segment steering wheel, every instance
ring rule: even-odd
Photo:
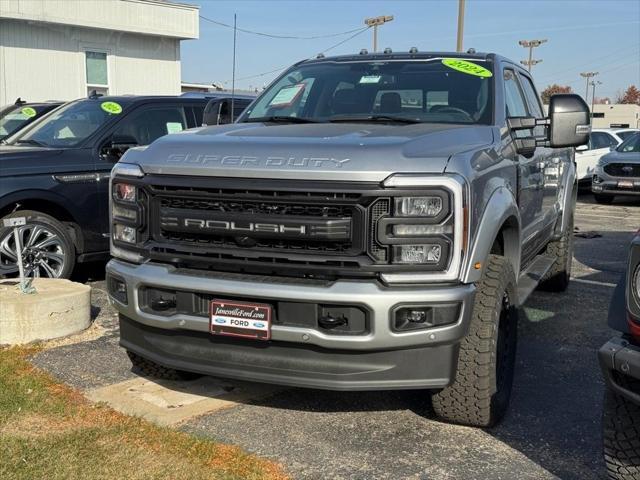
[[[448,106],[443,106],[442,108],[438,108],[437,113],[454,113],[461,114],[468,118],[471,121],[473,121],[473,118],[469,113],[462,109],[456,107]]]

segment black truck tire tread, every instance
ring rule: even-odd
[[[497,400],[493,386],[496,384],[497,368],[496,346],[498,335],[498,322],[502,307],[503,296],[506,291],[511,299],[515,299],[515,278],[513,270],[505,258],[495,255],[490,255],[485,271],[476,292],[469,332],[461,342],[455,380],[452,384],[432,396],[432,405],[437,416],[449,422],[480,427],[489,427],[498,422],[506,410],[510,393],[513,365],[502,365],[511,370],[508,390],[506,394],[506,402]],[[517,322],[517,316],[509,321]]]
[[[553,264],[545,276],[540,284],[540,289],[549,292],[564,292],[568,287],[570,282],[573,251],[573,240],[574,220],[573,213],[565,231],[560,239],[549,242],[546,248],[546,255],[555,259]]]
[[[605,394],[603,420],[603,445],[605,462],[609,479],[616,480],[640,480],[640,406],[629,401],[608,389]]]
[[[199,377],[199,374],[174,369],[160,365],[133,352],[127,350],[127,354],[135,370],[145,376],[166,380],[172,380],[176,381],[185,380],[191,380]]]

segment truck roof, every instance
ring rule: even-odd
[[[460,58],[482,60],[494,60],[499,56],[493,53],[488,53],[471,51],[465,52],[436,51],[414,52],[410,51],[404,52],[396,52],[386,53],[382,52],[370,53],[364,50],[361,53],[327,57],[321,56],[311,59],[301,61],[297,64],[321,63],[330,61],[335,62],[365,61],[380,60],[400,60],[413,59],[448,58]]]

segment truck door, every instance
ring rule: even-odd
[[[544,181],[543,177],[544,161],[536,148],[536,153],[528,158],[517,153],[519,190],[518,194],[518,203],[522,225],[522,251],[523,261],[527,260],[530,256],[536,253],[536,247],[539,241],[538,234],[542,228],[543,216],[543,193]],[[506,112],[507,117],[528,117],[528,112],[525,99],[514,70],[510,69],[504,69],[504,81]],[[511,134],[520,137],[528,137],[533,133],[528,130],[517,130]]]
[[[113,166],[119,159],[128,147],[148,145],[158,138],[167,134],[179,132],[193,126],[188,123],[184,105],[176,104],[147,104],[134,109],[129,113],[108,133],[104,136],[97,148],[97,171],[103,175],[98,184],[98,194],[101,202],[99,212],[102,228],[106,235],[106,248],[108,248],[108,234],[110,230],[108,204],[109,206],[109,175]]]
[[[542,232],[540,240],[545,243],[551,235],[561,208],[559,195],[560,191],[559,186],[565,172],[566,164],[571,159],[567,157],[568,149],[555,149],[544,147],[537,147],[535,155],[543,165],[542,177],[543,185],[542,211],[544,232]],[[531,78],[526,74],[519,72],[520,81],[530,116],[540,119],[544,118],[541,102]],[[545,133],[543,126],[533,128],[533,135],[537,137],[544,137]]]

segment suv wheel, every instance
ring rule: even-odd
[[[546,255],[554,258],[554,262],[550,269],[540,283],[540,289],[551,292],[563,292],[567,289],[570,282],[571,271],[573,255],[573,242],[574,218],[572,214],[566,229],[561,238],[550,242],[546,248]]]
[[[170,380],[191,380],[200,377],[200,375],[195,373],[178,370],[162,366],[135,353],[127,350],[127,354],[132,364],[134,371],[143,375],[159,379]]]
[[[69,278],[75,265],[75,248],[72,240],[65,226],[53,217],[37,211],[24,210],[12,213],[2,218],[26,217],[26,225],[17,227],[21,245],[21,253],[25,276],[32,277]],[[17,251],[13,227],[8,228],[0,224],[0,276],[9,277],[18,276],[19,272],[17,260]]]
[[[482,278],[476,292],[469,332],[460,345],[456,377],[452,384],[432,396],[433,409],[439,417],[447,421],[471,426],[488,427],[495,425],[505,413],[509,402],[513,378],[517,338],[517,310],[512,303],[516,297],[515,278],[513,270],[505,258],[495,255],[490,255]]]
[[[603,418],[603,435],[604,457],[609,479],[617,480],[640,480],[640,406],[634,404],[622,397],[607,389],[605,394]]]
[[[608,205],[613,203],[614,197],[613,195],[594,194],[594,197],[597,203]]]

